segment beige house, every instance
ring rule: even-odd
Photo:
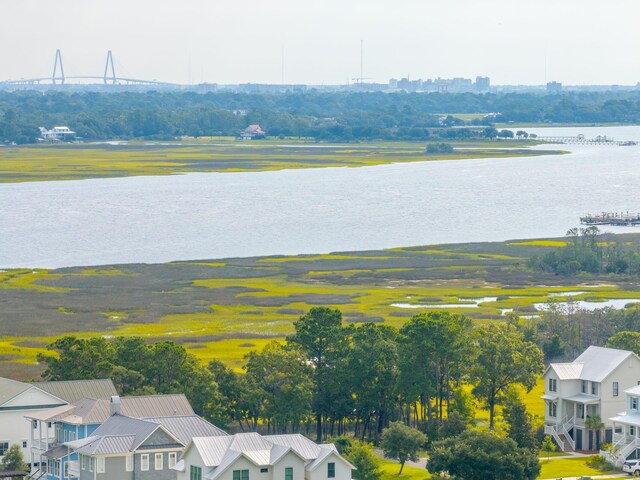
[[[262,436],[256,433],[244,433],[226,437],[212,437],[194,438],[174,468],[178,471],[177,480],[350,480],[353,466],[340,455],[333,444],[317,444],[299,434]]]
[[[610,419],[626,409],[625,390],[640,384],[640,358],[633,352],[608,348],[591,346],[571,363],[551,363],[544,373],[545,392],[542,398],[545,403],[545,433],[552,436],[563,451],[580,450],[595,451],[603,443],[612,443],[614,436],[614,422]]]

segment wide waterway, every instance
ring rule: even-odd
[[[0,184],[0,267],[54,267],[124,263],[146,263],[213,258],[376,249],[400,246],[563,236],[569,228],[579,225],[579,217],[587,212],[640,210],[640,147],[566,145],[572,155],[424,162],[357,168],[329,168],[248,173],[193,173],[181,175],[9,184]],[[605,135],[620,140],[640,140],[640,127],[581,128],[569,129],[526,129],[544,135]],[[640,228],[607,228],[610,232],[636,231]]]

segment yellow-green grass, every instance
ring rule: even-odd
[[[397,475],[400,469],[400,464],[386,460],[380,460],[380,469],[382,473],[381,480],[391,480],[395,479],[404,480],[423,480],[430,479],[431,475],[427,470],[406,465],[404,467],[401,475]]]
[[[620,471],[616,471],[604,472],[591,467],[586,464],[588,457],[578,457],[576,458],[553,458],[541,460],[541,473],[538,479],[553,479],[576,476],[589,476],[602,475],[608,473],[620,473]]]
[[[152,267],[148,270],[142,265],[54,270],[13,269],[0,272],[0,287],[10,299],[1,313],[8,321],[1,323],[0,362],[31,364],[44,345],[66,333],[83,337],[131,335],[142,336],[150,340],[167,339],[178,341],[204,361],[220,356],[236,368],[240,366],[250,343],[259,348],[272,339],[281,339],[293,332],[293,322],[312,307],[322,305],[340,308],[347,323],[374,321],[400,327],[414,314],[432,310],[467,314],[479,325],[505,320],[502,310],[512,309],[522,315],[535,313],[534,304],[554,300],[551,294],[578,291],[585,292],[574,298],[596,300],[640,298],[640,294],[627,279],[579,277],[568,282],[556,276],[531,272],[524,267],[528,255],[546,251],[555,239],[513,243],[446,245],[396,248],[382,251],[179,262]],[[523,396],[532,413],[542,416],[539,391]],[[172,279],[178,269],[179,282],[169,282],[167,290],[158,291],[156,278]],[[410,309],[393,306],[399,303],[434,306]],[[39,343],[37,347],[22,347],[25,338]],[[37,306],[37,311],[26,313],[21,305]],[[497,296],[476,306],[472,300]],[[461,308],[436,308],[450,303]],[[638,242],[635,235],[622,238]]]
[[[326,145],[322,148],[287,148],[277,144],[256,142],[240,144],[210,144],[206,143],[190,144],[185,142],[168,144],[157,143],[149,144],[134,143],[125,145],[48,145],[4,148],[0,150],[0,182],[19,182],[149,175],[165,175],[190,172],[227,172],[258,171],[326,167],[351,167],[370,166],[390,163],[441,160],[457,160],[473,158],[495,158],[546,155],[560,152],[539,151],[524,148],[504,149],[487,147],[476,150],[457,150],[450,154],[438,155],[425,155],[424,143],[400,144],[368,144],[362,147]]]

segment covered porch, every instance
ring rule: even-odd
[[[621,415],[611,418],[614,428],[613,427],[612,449],[600,453],[608,459],[607,460],[619,466],[627,459],[635,459],[640,458],[640,413],[625,415]]]

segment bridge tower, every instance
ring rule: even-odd
[[[103,81],[104,79],[104,84],[116,84],[117,80],[113,58],[111,50],[108,50],[107,57],[105,67]],[[108,74],[110,70],[110,75]]]
[[[56,52],[54,66],[52,76],[52,82],[54,85],[60,83],[62,86],[65,82],[65,78],[63,65],[61,53],[60,49],[57,49]],[[59,76],[57,75],[58,65],[59,65],[60,72]]]

